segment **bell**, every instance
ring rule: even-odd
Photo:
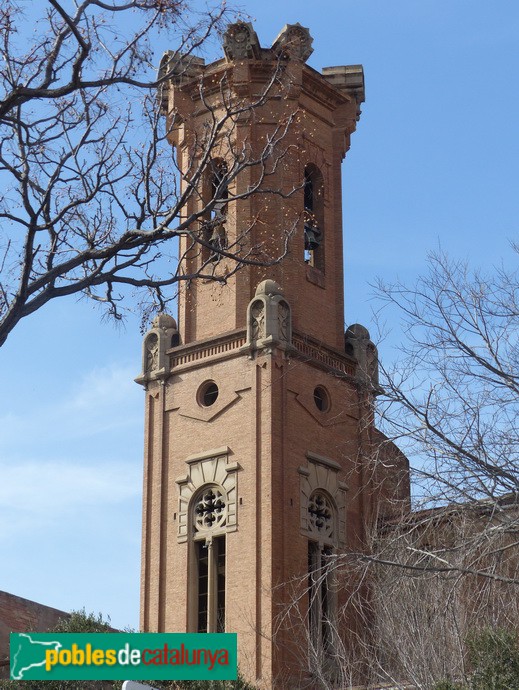
[[[221,257],[220,251],[226,249],[227,245],[225,230],[225,226],[223,224],[219,224],[213,228],[212,234],[209,240],[209,245],[212,247],[213,251],[210,256],[209,260],[213,262],[218,262]]]
[[[210,245],[216,249],[220,249],[223,248],[223,242],[224,232],[221,228],[221,226],[216,226],[213,230],[212,234],[209,240]]]
[[[318,227],[314,225],[309,224],[305,224],[304,228],[305,250],[309,251],[313,251],[320,246],[321,238],[321,233]]]

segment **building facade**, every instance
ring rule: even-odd
[[[312,687],[318,661],[332,673],[338,652],[357,623],[352,611],[349,630],[338,629],[336,613],[348,591],[335,587],[332,564],[338,553],[366,549],[366,530],[381,507],[403,491],[373,471],[372,462],[379,439],[373,423],[373,403],[378,390],[376,349],[366,329],[356,324],[344,330],[341,167],[365,99],[362,66],[326,67],[320,74],[305,63],[312,51],[310,32],[299,25],[286,25],[271,48],[262,48],[250,24],[231,24],[224,37],[225,58],[205,66],[202,60],[166,54],[162,74],[166,73],[168,61],[176,60],[174,74],[162,87],[161,100],[194,222],[192,234],[181,237],[180,250],[186,276],[202,274],[197,280],[185,281],[180,292],[178,321],[165,314],[158,315],[144,338],[142,372],[137,381],[145,387],[146,413],[141,599],[141,629],[148,631],[238,632],[239,666],[245,677],[262,688]],[[202,156],[211,157],[198,180],[189,178]],[[229,254],[232,250],[246,259],[237,271]],[[209,152],[200,142],[214,135]]]
[[[10,633],[37,631],[47,631],[57,625],[60,621],[69,618],[70,614],[60,610],[15,595],[4,591],[0,591],[0,679],[9,679],[10,655],[9,651]]]

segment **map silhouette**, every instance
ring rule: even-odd
[[[29,634],[25,633],[20,633],[18,637],[18,649],[12,657],[11,672],[11,679],[18,680],[22,680],[25,672],[37,667],[44,666],[46,662],[45,655],[48,648],[59,650],[63,645],[57,641],[41,641],[33,640]],[[22,660],[25,654],[35,653],[35,650],[27,651],[30,646],[38,646],[38,659],[41,651],[42,660],[32,663],[28,665],[22,666],[23,661],[20,660],[20,652]]]

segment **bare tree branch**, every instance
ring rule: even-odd
[[[3,91],[0,106],[0,222],[2,230],[2,271],[0,277],[0,346],[19,321],[57,297],[80,293],[105,305],[110,315],[121,318],[128,289],[143,290],[144,308],[156,303],[165,308],[176,292],[165,288],[199,277],[224,283],[241,265],[272,265],[283,258],[293,228],[288,227],[277,254],[268,253],[261,242],[253,242],[256,218],[229,244],[218,246],[208,238],[208,224],[219,195],[225,188],[229,209],[254,195],[289,195],[298,189],[281,190],[275,174],[291,151],[285,143],[298,115],[289,111],[256,152],[248,142],[235,143],[238,124],[255,118],[255,112],[283,93],[286,77],[282,63],[274,64],[265,85],[253,99],[237,99],[224,72],[219,84],[222,107],[214,107],[203,78],[189,77],[208,113],[206,130],[195,139],[181,171],[169,140],[179,123],[177,114],[162,115],[156,88],[182,78],[193,54],[228,19],[225,4],[199,17],[188,13],[183,3],[170,0],[136,0],[108,3],[97,0],[82,0],[71,13],[61,0],[47,0],[37,18],[25,16],[15,0],[0,0],[0,22],[2,29],[0,78]],[[214,158],[225,150],[228,164],[213,198],[201,193]],[[195,272],[179,268],[178,238],[188,236],[191,255],[210,252],[211,260],[204,260]],[[152,43],[163,34],[176,46],[157,74]],[[246,172],[252,183],[246,188],[238,188],[235,181]],[[28,23],[36,25],[33,43],[27,47]],[[220,258],[229,264],[225,275],[214,268]]]

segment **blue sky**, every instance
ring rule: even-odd
[[[268,47],[284,24],[298,22],[309,27],[314,38],[314,52],[308,62],[316,69],[331,65],[363,63],[366,77],[366,103],[343,168],[346,322],[370,324],[373,291],[370,285],[376,278],[412,280],[425,270],[426,253],[440,245],[452,255],[488,269],[501,261],[512,262],[509,240],[519,239],[519,91],[519,5],[509,0],[392,0],[335,0],[316,2],[262,0],[242,3],[243,10],[253,16],[261,44]],[[110,616],[115,627],[138,626],[143,426],[143,392],[132,380],[140,371],[139,318],[129,318],[124,329],[105,322],[91,303],[72,299],[50,304],[18,326],[0,352],[0,550],[3,554],[0,588],[66,610],[81,607]],[[393,338],[382,348],[381,357],[393,357],[390,344],[399,341],[399,323],[393,323]]]

